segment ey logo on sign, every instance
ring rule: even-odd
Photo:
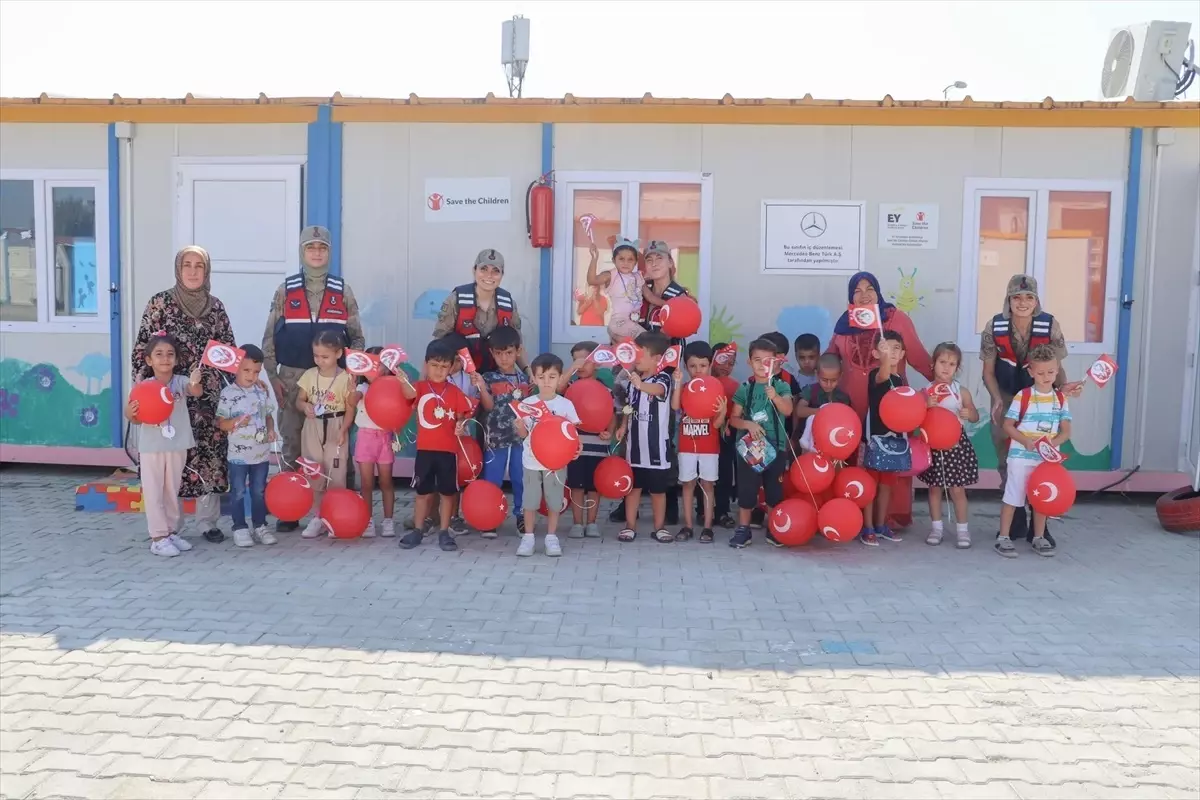
[[[895,213],[888,213],[887,216],[887,222],[890,224],[896,224],[900,223],[901,219],[901,214]],[[919,217],[922,215],[918,215]]]
[[[444,199],[442,195],[438,193],[432,193],[427,199],[427,203],[430,210],[437,211],[441,209]]]

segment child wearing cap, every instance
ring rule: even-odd
[[[618,236],[612,251],[613,269],[598,274],[597,269],[599,253],[594,241],[590,247],[590,261],[587,274],[587,282],[590,287],[598,287],[607,293],[611,310],[607,329],[612,342],[616,343],[627,338],[635,338],[644,330],[637,322],[639,308],[643,298],[644,279],[637,269],[638,257],[636,242]]]

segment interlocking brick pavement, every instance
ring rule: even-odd
[[[0,474],[0,797],[176,798],[425,797],[937,798],[1196,797],[1200,794],[1200,541],[1159,531],[1151,508],[1115,498],[1081,505],[1056,530],[1061,549],[1056,559],[1039,559],[1022,544],[1018,560],[999,559],[989,549],[998,509],[993,499],[975,502],[975,549],[925,546],[919,527],[899,543],[870,548],[821,542],[802,550],[652,543],[564,539],[564,557],[516,559],[514,537],[460,539],[461,552],[444,554],[431,543],[405,553],[389,538],[346,542],[284,536],[279,546],[244,549],[192,539],[196,549],[172,560],[149,555],[141,516],[75,513],[71,488],[81,477],[45,470],[6,467]]]

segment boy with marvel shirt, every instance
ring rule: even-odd
[[[683,414],[679,429],[678,460],[679,480],[683,487],[682,496],[684,525],[675,536],[675,541],[686,541],[692,538],[695,507],[694,496],[697,480],[700,484],[703,496],[703,527],[698,541],[711,544],[714,536],[712,529],[714,509],[714,482],[718,480],[721,445],[720,433],[725,421],[727,399],[722,395],[718,400],[716,417],[708,419],[695,419]],[[688,380],[708,376],[711,368],[712,350],[705,341],[693,341],[684,347],[683,356],[688,378],[675,380],[672,396],[672,409],[677,413],[681,412],[682,387]]]
[[[434,494],[440,495],[439,512],[439,547],[448,553],[458,549],[449,527],[458,492],[457,471],[458,437],[472,408],[466,396],[459,388],[448,381],[457,353],[444,340],[434,340],[426,348],[424,379],[414,387],[403,381],[402,389],[406,397],[415,401],[414,413],[417,417],[416,456],[413,475],[417,493],[414,520],[426,520],[430,514]],[[401,549],[412,549],[422,543],[422,530],[414,529],[399,540]]]

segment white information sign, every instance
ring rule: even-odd
[[[765,274],[851,274],[862,270],[865,247],[865,202],[851,201],[763,200],[761,216],[761,272]]]
[[[939,208],[937,204],[911,204],[881,203],[879,210],[878,247],[882,249],[937,249],[939,232],[938,227]]]
[[[511,183],[510,178],[428,178],[425,182],[425,194],[421,201],[425,207],[425,222],[510,222],[512,214]]]

